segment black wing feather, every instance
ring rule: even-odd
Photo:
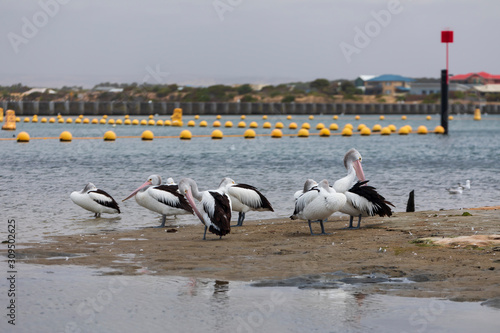
[[[378,193],[374,187],[367,185],[368,180],[360,182],[359,180],[349,191],[350,192],[356,194],[366,199],[370,202],[375,206],[373,213],[373,215],[378,215],[382,217],[387,216],[391,216],[392,214],[391,208],[388,206],[396,207],[392,203],[386,200],[383,196]]]
[[[116,201],[106,192],[100,189],[96,189],[98,190],[90,191],[88,192],[94,192],[105,196],[111,199],[111,201],[93,200],[104,206],[115,209],[119,212],[117,213],[121,213],[118,205]]]
[[[231,209],[230,202],[227,196],[214,191],[208,191],[213,197],[215,201],[215,208],[214,215],[210,217],[213,225],[209,226],[209,231],[219,236],[223,236],[230,233]],[[209,213],[208,207],[204,207],[205,211]]]
[[[195,214],[191,206],[185,197],[178,192],[178,186],[176,185],[158,185],[160,186],[155,186],[155,189],[167,192],[175,196],[179,201],[177,202],[173,202],[159,198],[158,200],[163,203],[172,207],[182,209],[191,213],[191,214]]]
[[[273,212],[275,212],[274,211],[271,204],[268,200],[258,189],[251,185],[245,184],[235,184],[237,185],[233,185],[233,187],[238,187],[255,191],[259,196],[261,200],[262,206],[263,207],[251,207],[253,208],[257,208],[268,209]]]

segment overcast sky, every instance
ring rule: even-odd
[[[441,44],[440,31],[449,28],[455,31],[455,41],[450,46],[450,72],[455,74],[482,71],[500,75],[500,1],[492,0],[237,0],[0,0],[0,85],[8,85],[20,82],[29,86],[52,87],[71,85],[90,87],[105,81],[124,83],[138,82],[207,85],[219,83],[273,83],[312,80],[316,78],[336,79],[341,78],[353,79],[362,74],[398,74],[411,77],[438,77],[441,69],[445,68],[445,45]]]

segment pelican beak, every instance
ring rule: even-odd
[[[357,177],[359,181],[364,181],[365,179],[365,177],[361,163],[359,160],[357,160],[353,162],[353,166]]]
[[[198,209],[197,208],[193,197],[190,189],[189,188],[185,190],[185,196],[189,203],[193,209],[193,210],[198,217],[203,224],[204,222],[204,220],[202,215]]]
[[[149,181],[147,181],[139,187],[134,191],[126,198],[121,201],[123,202],[136,195],[138,191],[139,191],[143,188],[147,186],[151,185],[153,184]]]

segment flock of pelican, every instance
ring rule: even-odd
[[[190,178],[184,178],[177,185],[170,177],[164,185],[160,176],[152,175],[140,186],[122,201],[135,197],[136,202],[143,207],[162,215],[162,224],[158,227],[164,227],[167,216],[174,216],[186,214],[195,214],[205,226],[203,239],[206,239],[207,230],[216,235],[221,237],[230,233],[231,211],[239,212],[238,223],[232,227],[242,226],[245,218],[245,213],[251,211],[274,211],[268,199],[256,188],[247,184],[239,184],[230,178],[224,178],[215,190],[200,191],[195,181]],[[302,190],[297,191],[294,196],[295,202],[295,210],[289,218],[307,220],[310,228],[311,235],[319,235],[326,234],[323,223],[335,212],[340,212],[350,216],[349,229],[360,229],[362,217],[375,216],[392,216],[391,206],[395,207],[376,191],[374,187],[367,185],[361,162],[362,158],[359,152],[353,148],[344,155],[344,165],[347,170],[347,176],[335,181],[331,187],[325,178],[318,183],[312,179],[307,179]],[[106,192],[95,187],[93,183],[88,183],[83,190],[71,193],[70,197],[74,203],[87,210],[94,212],[97,218],[102,213],[120,213],[120,209],[116,201]],[[321,233],[313,233],[312,222],[319,222],[321,227]],[[357,226],[353,226],[354,217],[358,217]],[[198,209],[195,199],[201,204],[201,209]]]

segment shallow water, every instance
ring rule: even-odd
[[[482,306],[478,303],[454,302],[433,298],[411,298],[365,294],[360,284],[346,284],[331,288],[318,288],[300,289],[294,286],[282,287],[253,287],[250,283],[148,275],[149,271],[143,268],[144,275],[135,276],[101,275],[105,272],[74,266],[49,266],[20,264],[18,268],[16,325],[15,330],[3,318],[0,322],[0,331],[5,332],[222,332],[416,332],[496,332],[498,328],[498,309]],[[0,288],[7,289],[5,279],[1,279]]]
[[[139,139],[119,139],[115,142],[104,142],[100,140],[75,140],[69,143],[62,143],[57,140],[33,140],[26,144],[19,144],[14,141],[0,141],[2,151],[0,183],[0,196],[5,218],[16,218],[18,236],[24,241],[40,241],[43,236],[87,232],[108,228],[132,228],[158,225],[160,216],[139,206],[133,199],[121,204],[121,200],[146,180],[150,174],[159,174],[165,179],[171,176],[177,181],[187,176],[195,179],[202,190],[216,188],[223,177],[228,176],[239,182],[254,185],[267,195],[276,212],[249,212],[246,219],[287,218],[293,211],[293,193],[302,187],[306,178],[335,180],[345,175],[342,159],[348,149],[355,147],[362,153],[365,173],[371,184],[395,206],[395,211],[405,211],[409,192],[415,190],[416,210],[452,209],[500,204],[500,176],[498,171],[500,132],[500,117],[483,115],[483,121],[473,121],[471,115],[463,115],[450,122],[450,135],[392,135],[385,138],[379,135],[323,138],[314,135],[306,139],[291,137],[276,139],[262,136],[249,141],[239,137],[229,137],[215,141],[208,138],[194,138],[190,141],[175,139],[156,139],[151,142],[144,142]],[[27,131],[33,137],[57,136],[64,130],[70,130],[74,137],[91,136],[101,137],[105,131],[112,129],[119,135],[138,135],[147,128],[157,135],[178,135],[182,128],[150,126],[127,126],[25,123],[20,122],[16,132]],[[69,198],[70,192],[82,189],[89,181],[112,195],[119,203],[123,213],[119,215],[105,215],[100,219],[94,219],[92,214],[73,204]],[[383,122],[376,116],[363,116],[359,122],[351,116],[341,116],[337,122],[341,128],[348,122],[356,125],[362,122],[371,127],[376,123],[401,125],[410,124],[415,129],[422,124],[432,129],[439,124],[439,116],[428,122],[424,116],[409,116],[405,122],[398,116],[387,117]],[[330,116],[317,116],[311,121],[305,116],[295,116],[290,122],[283,116],[274,116],[267,119],[273,124],[281,120],[285,125],[284,133],[295,132],[287,129],[291,121],[299,123],[309,122],[313,129],[318,122],[328,125],[333,121]],[[445,189],[467,179],[472,181],[472,189],[460,195],[450,195]],[[194,216],[182,216],[172,223],[198,223]],[[209,134],[214,128],[188,128],[195,134]],[[224,134],[242,134],[243,129],[221,127]],[[261,126],[264,121],[259,116],[246,118],[246,124],[256,120]],[[231,120],[235,126],[240,119],[235,116],[225,116],[221,121]],[[270,129],[257,128],[257,133],[270,133]],[[3,137],[13,136],[12,132],[0,131]],[[203,117],[207,120],[210,125],[216,117]]]

